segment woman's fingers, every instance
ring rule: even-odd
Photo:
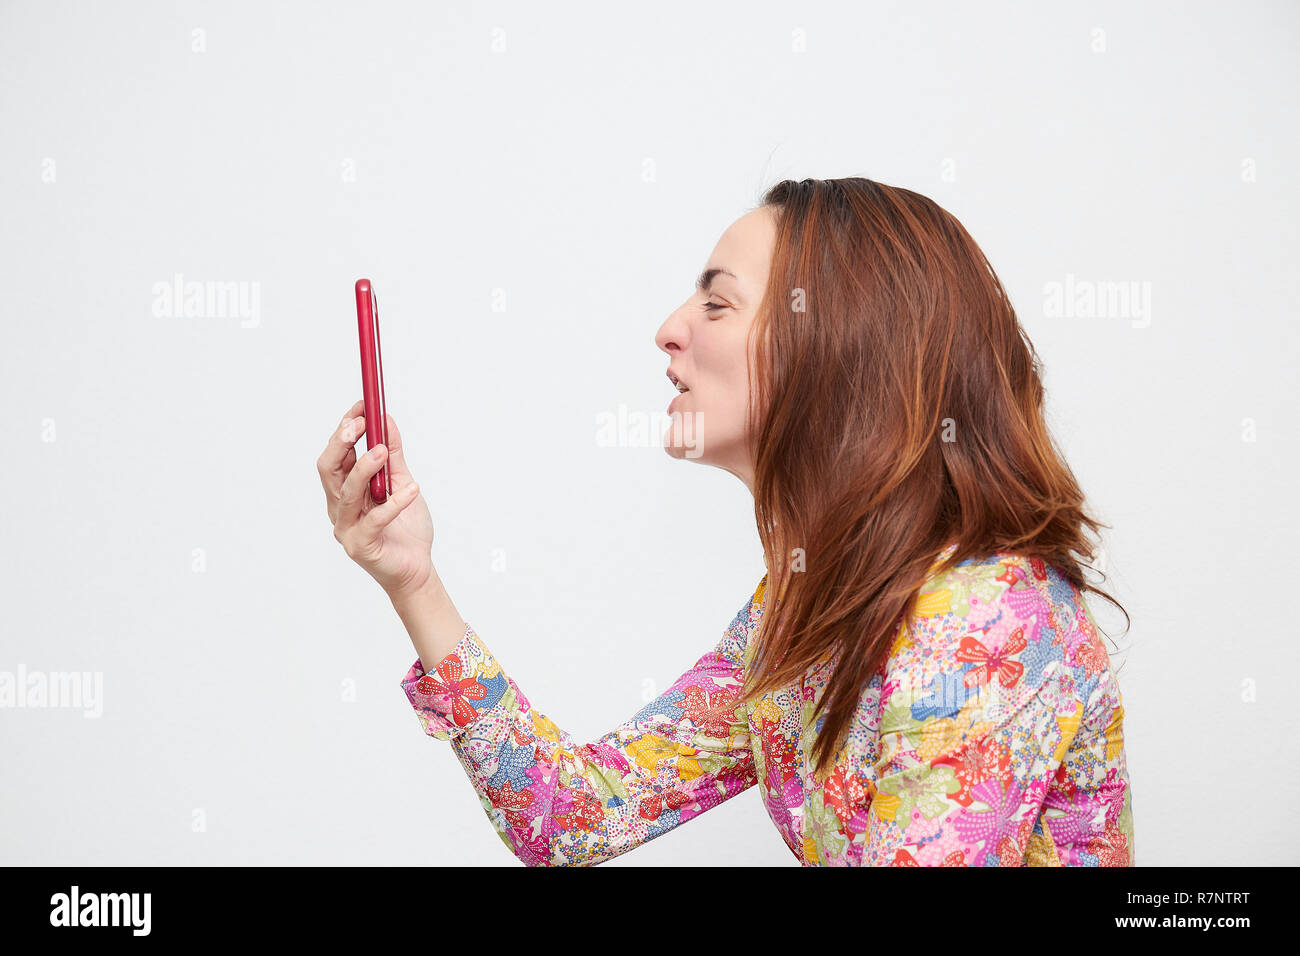
[[[338,498],[339,511],[335,519],[336,529],[349,526],[357,521],[360,516],[370,478],[381,469],[387,456],[387,449],[380,443],[369,450],[363,455],[359,456],[341,485]]]
[[[329,440],[325,449],[318,459],[318,470],[327,491],[337,490],[350,466],[344,467],[343,463],[359,435],[354,433],[356,420],[363,408],[363,402],[358,400],[345,415]],[[331,482],[326,479],[336,479]]]
[[[340,425],[346,424],[354,418],[363,413],[364,407],[364,401],[359,399],[350,407],[341,420]]]
[[[358,400],[349,410],[334,432],[318,460],[318,470],[326,495],[329,515],[339,533],[362,519],[369,479],[388,463],[393,496],[382,505],[375,505],[367,514],[371,519],[367,529],[375,535],[418,495],[418,489],[410,490],[415,484],[402,454],[401,434],[393,415],[386,415],[389,446],[379,445],[358,456],[355,446],[365,432],[364,401]]]
[[[364,418],[357,417],[345,420],[334,432],[326,449],[318,460],[318,470],[326,497],[328,514],[332,522],[336,517],[338,496],[346,476],[356,464],[355,444],[364,432]]]
[[[411,474],[405,461],[400,431],[394,418],[391,414],[386,414],[386,423],[389,453],[389,463],[390,475],[403,481],[411,479]]]
[[[367,539],[378,538],[384,529],[407,507],[416,499],[419,490],[417,482],[411,481],[395,489],[383,504],[375,506],[360,519],[359,527]]]

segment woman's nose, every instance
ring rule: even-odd
[[[689,340],[689,328],[683,314],[686,307],[682,306],[671,314],[658,329],[655,338],[656,345],[662,350],[670,355],[685,348]]]

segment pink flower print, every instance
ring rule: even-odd
[[[574,752],[579,758],[598,765],[618,770],[621,776],[626,776],[630,769],[630,764],[618,749],[602,742],[578,745]]]
[[[1108,823],[1115,822],[1121,813],[1128,784],[1119,774],[1118,767],[1110,767],[1107,772],[1106,781],[1098,788],[1097,795],[1098,800],[1105,808],[1105,815]]]
[[[528,866],[550,866],[549,843],[546,837],[539,835],[535,835],[528,829],[513,828],[507,832],[514,846],[516,855]]]
[[[1105,820],[1104,805],[1085,794],[1077,793],[1073,799],[1058,791],[1051,791],[1045,799],[1043,821],[1057,844],[1083,844],[1104,830]],[[1065,811],[1061,814],[1046,814],[1047,809]]]
[[[955,821],[954,825],[963,838],[970,842],[983,844],[983,849],[976,854],[975,865],[981,865],[986,854],[994,851],[1003,836],[1015,837],[1019,828],[1016,818],[1021,811],[1021,788],[1012,781],[1004,787],[1004,782],[995,778],[976,785],[972,791],[973,798],[990,806],[988,811],[975,811],[966,807]]]

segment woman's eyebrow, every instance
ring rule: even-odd
[[[711,269],[707,269],[701,273],[696,282],[696,290],[703,292],[708,292],[715,277],[720,274],[724,274],[736,278],[735,274],[724,268],[716,267]]]

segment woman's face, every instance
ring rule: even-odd
[[[685,458],[724,469],[739,477],[753,491],[753,466],[746,434],[746,418],[752,394],[748,370],[747,335],[764,293],[776,237],[777,214],[774,206],[763,206],[744,215],[724,231],[707,262],[693,294],[667,318],[656,334],[655,343],[670,356],[668,371],[690,390],[678,394],[667,408],[674,420],[664,437],[665,450],[674,458]]]

